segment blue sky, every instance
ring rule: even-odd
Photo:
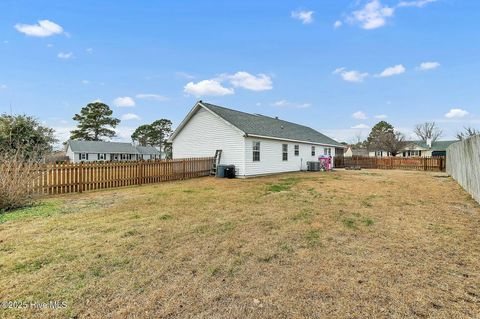
[[[0,5],[0,113],[9,113],[11,104],[14,113],[33,115],[57,130],[59,138],[65,141],[74,125],[72,116],[90,101],[100,100],[111,106],[115,116],[123,119],[118,129],[118,140],[127,140],[136,127],[159,118],[169,118],[177,125],[198,99],[250,112],[274,116],[313,127],[341,141],[353,142],[360,133],[366,138],[370,127],[383,118],[410,137],[414,124],[434,120],[444,129],[443,139],[450,139],[464,126],[480,127],[480,1],[440,0],[389,0],[201,1],[95,1],[91,0],[43,1],[1,0]]]

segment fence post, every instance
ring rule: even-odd
[[[138,185],[142,185],[143,171],[143,161],[139,161],[141,162],[137,163],[137,183]]]
[[[186,174],[186,161],[184,158],[182,161],[182,169],[183,173],[182,175],[182,179],[185,180]]]
[[[83,166],[83,162],[80,162],[78,169],[79,187],[79,193],[81,193],[83,192],[84,184],[84,175]]]

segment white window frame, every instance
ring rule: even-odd
[[[88,153],[79,153],[79,160],[83,161],[84,160],[88,160]]]
[[[252,161],[255,162],[260,162],[261,158],[260,149],[261,151],[261,142],[259,141],[253,141],[252,144]],[[257,154],[257,158],[256,156]]]
[[[316,156],[316,151],[315,146],[311,146],[311,156]]]
[[[288,161],[288,144],[282,144],[282,161]]]
[[[300,145],[296,144],[294,146],[294,156],[299,156],[299,150],[300,152],[299,147],[299,146]]]

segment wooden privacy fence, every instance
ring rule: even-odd
[[[431,171],[445,171],[446,163],[445,157],[416,157],[412,158],[394,157],[365,157],[356,156],[352,157],[335,157],[335,167],[341,168],[357,167],[371,169],[401,169],[408,170]]]
[[[214,157],[210,158],[193,158],[173,160],[140,161],[130,162],[104,162],[69,164],[44,164],[37,166],[38,173],[32,183],[32,189],[35,194],[61,194],[119,187],[163,182],[165,181],[180,180],[204,176],[209,176]]]

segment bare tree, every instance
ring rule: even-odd
[[[432,140],[430,141],[435,142],[442,134],[443,133],[441,129],[437,126],[435,122],[424,122],[426,123],[418,124],[415,126],[414,133],[421,139],[426,142],[428,141],[426,140]]]
[[[457,133],[457,137],[459,140],[463,140],[473,136],[478,135],[480,134],[480,131],[476,130],[475,128],[469,127],[464,127],[464,131],[462,132]]]
[[[383,150],[390,152],[392,156],[396,156],[398,154],[404,149],[406,144],[405,140],[405,136],[401,133],[397,131],[393,132],[392,132],[384,134],[381,138],[381,143],[383,146]]]

